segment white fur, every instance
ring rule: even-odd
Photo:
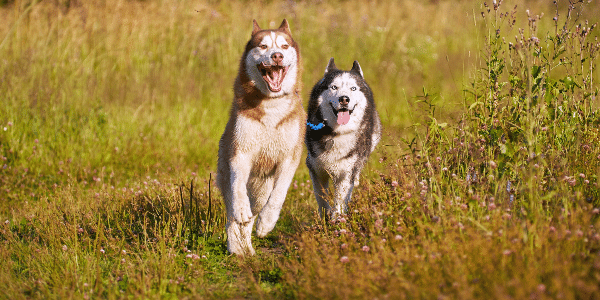
[[[299,162],[300,155],[293,155],[299,148],[295,146],[301,143],[302,136],[298,130],[290,130],[290,128],[299,128],[300,119],[293,121],[285,126],[275,127],[290,106],[293,99],[285,98],[270,101],[265,106],[266,113],[260,124],[254,120],[242,116],[238,116],[234,132],[240,148],[237,153],[230,161],[230,190],[225,186],[224,200],[231,204],[231,214],[227,217],[235,222],[228,222],[227,228],[228,238],[228,250],[239,255],[255,254],[251,244],[251,234],[254,221],[256,220],[256,232],[259,237],[264,237],[273,229],[278,219],[288,190]],[[262,157],[276,163],[275,169],[272,174],[262,174],[260,170],[253,170],[253,162]]]
[[[258,102],[257,106],[245,111],[238,106],[235,99],[230,118],[219,144],[219,154],[217,182],[223,196],[227,212],[227,222],[226,227],[228,252],[240,255],[253,255],[255,251],[251,242],[251,236],[254,223],[256,222],[256,232],[259,237],[264,237],[273,229],[278,219],[288,190],[301,157],[303,145],[305,114],[297,91],[296,80],[298,76],[299,53],[286,42],[285,33],[274,31],[264,37],[258,46],[250,50],[244,59],[246,73],[251,81],[250,89],[255,87],[267,98],[253,99],[244,97],[260,97],[246,91],[247,82],[241,83],[237,81],[234,90],[241,94],[241,105]],[[281,85],[281,90],[275,93],[269,89],[257,67],[258,63],[273,64],[271,55],[277,52],[283,54],[282,65],[289,67]]]
[[[329,126],[335,128],[336,133],[343,134],[357,131],[364,115],[364,110],[367,105],[367,101],[363,93],[359,91],[359,89],[355,79],[347,73],[343,73],[342,75],[335,78],[329,86],[327,90],[322,93],[318,99],[319,106],[322,113]],[[337,126],[337,117],[334,112],[333,108],[340,109],[339,98],[342,94],[348,96],[351,100],[348,106],[349,110],[353,111],[350,117],[350,121],[346,124],[342,126]],[[355,91],[351,89],[355,87]]]
[[[332,80],[327,90],[323,91],[317,99],[319,109],[328,126],[332,128],[335,134],[326,142],[327,146],[325,151],[321,152],[315,157],[309,154],[307,158],[307,164],[314,187],[315,194],[321,213],[327,212],[333,216],[346,212],[347,206],[350,201],[354,187],[358,185],[361,165],[353,178],[351,172],[359,164],[364,163],[365,157],[359,157],[358,153],[347,156],[354,148],[358,141],[359,136],[357,134],[362,124],[368,101],[365,96],[360,90],[356,81],[349,73],[343,73]],[[347,107],[352,111],[348,124],[338,125],[334,109],[340,110],[339,96],[347,96],[351,99]],[[373,151],[380,139],[381,133],[381,125],[376,111],[374,131],[372,133],[372,143],[369,153]],[[330,179],[334,187],[333,200],[333,208],[327,201]]]
[[[265,95],[272,98],[280,97],[292,92],[297,79],[298,67],[298,57],[295,48],[289,45],[283,36],[279,35],[272,31],[270,35],[266,35],[258,46],[250,50],[245,60],[247,73],[250,79],[254,82],[256,87]],[[282,84],[282,89],[278,92],[272,92],[268,87],[256,65],[262,63],[269,65],[274,64],[271,55],[277,52],[282,53],[283,57],[282,65],[289,68]],[[260,45],[265,45],[267,49],[261,49]],[[285,45],[289,48],[284,49]]]

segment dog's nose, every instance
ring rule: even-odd
[[[271,54],[271,59],[277,64],[281,63],[283,60],[283,54],[279,52],[278,52]]]
[[[341,105],[348,105],[350,100],[351,99],[347,96],[340,96],[342,97],[338,97],[340,98],[338,99]]]

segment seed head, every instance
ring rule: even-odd
[[[383,227],[383,220],[381,219],[377,219],[374,224],[376,229],[381,230]]]
[[[537,286],[537,290],[540,292],[545,292],[546,290],[546,286],[544,284],[540,284]]]

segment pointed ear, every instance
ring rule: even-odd
[[[291,30],[290,30],[288,21],[285,18],[278,29],[278,30],[286,32],[289,35],[291,35]]]
[[[261,29],[256,20],[254,18],[253,23],[253,27],[252,36],[254,36],[257,32],[261,31]]]
[[[361,75],[360,76],[364,78],[362,70],[358,62],[359,61],[354,61],[353,66],[351,70],[352,71],[357,73]]]
[[[337,68],[334,62],[334,58],[332,58],[334,57],[330,58],[329,62],[325,70],[325,74],[326,74],[330,71],[335,70],[337,70]]]

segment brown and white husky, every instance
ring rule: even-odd
[[[229,119],[219,144],[217,183],[223,196],[227,212],[227,222],[226,226],[228,252],[240,255],[254,255],[254,250],[251,244],[251,233],[256,220],[256,232],[259,237],[264,237],[273,229],[277,221],[289,187],[302,155],[306,115],[302,107],[299,81],[301,77],[300,54],[297,43],[293,40],[288,22],[284,19],[278,29],[262,30],[254,19],[252,33],[241,59],[238,74],[234,84],[234,97]]]

